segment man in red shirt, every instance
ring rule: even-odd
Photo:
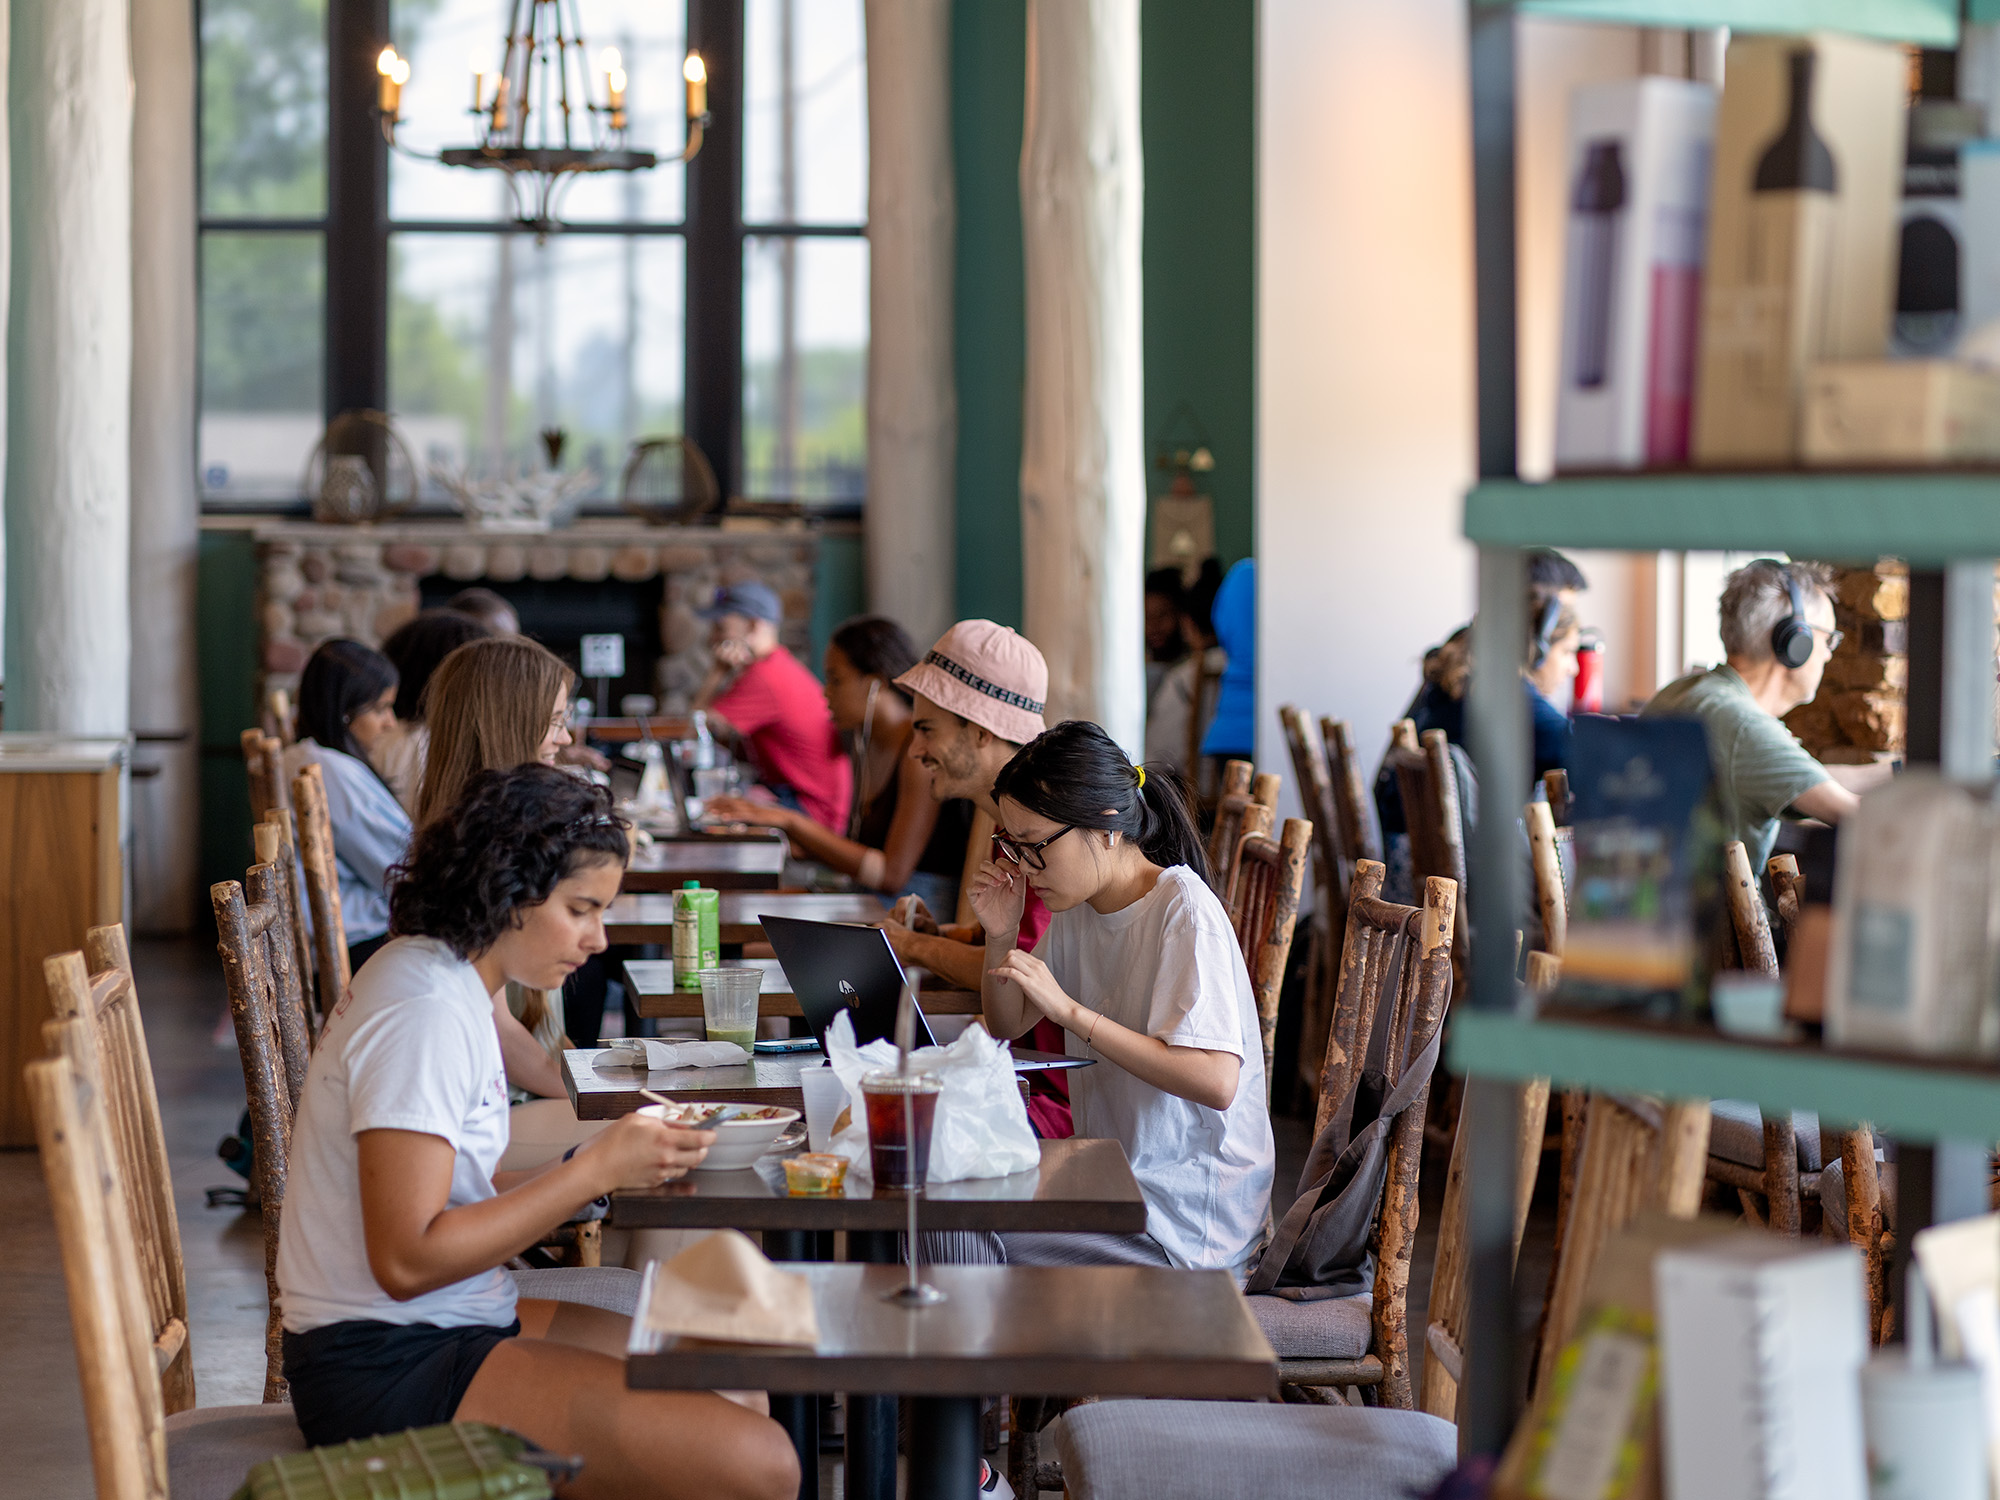
[[[755,580],[723,585],[702,617],[710,620],[713,663],[693,702],[747,744],[761,783],[783,803],[798,808],[826,828],[844,833],[850,807],[852,768],[826,705],[822,683],[779,643],[780,601],[772,589]]]

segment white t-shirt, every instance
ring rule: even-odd
[[[357,1134],[370,1129],[396,1129],[433,1135],[450,1142],[456,1153],[448,1207],[458,1207],[496,1196],[492,1178],[510,1138],[507,1083],[490,998],[474,967],[434,938],[393,939],[364,965],[330,1019],[313,1054],[294,1128],[277,1266],[285,1329],[297,1333],[343,1321],[503,1327],[515,1321],[516,1283],[498,1267],[399,1303],[382,1289],[369,1267],[360,1207]]]
[[[1124,1145],[1148,1207],[1148,1231],[1179,1267],[1228,1269],[1241,1278],[1262,1234],[1274,1176],[1274,1143],[1267,1107],[1260,1027],[1250,978],[1221,901],[1188,867],[1164,870],[1152,893],[1108,916],[1085,905],[1055,914],[1036,952],[1068,995],[1120,1025],[1175,1045],[1234,1054],[1241,1062],[1236,1098],[1221,1112],[1164,1092],[1105,1060],[1067,1074],[1076,1136],[1117,1139]],[[1088,1055],[1079,1036],[1069,1034],[1066,1048],[1072,1056]]]

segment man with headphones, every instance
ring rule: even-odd
[[[1827,661],[1841,640],[1830,596],[1831,570],[1821,564],[1758,559],[1729,576],[1719,605],[1720,631],[1726,654],[1725,664],[1678,679],[1652,698],[1641,717],[1698,718],[1706,728],[1718,802],[1730,837],[1742,840],[1754,871],[1762,871],[1784,815],[1836,824],[1859,804],[1855,795],[1837,782],[1784,725],[1781,716],[1815,698]]]

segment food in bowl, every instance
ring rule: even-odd
[[[781,1107],[742,1104],[728,1105],[721,1101],[707,1103],[680,1101],[665,1105],[646,1105],[638,1112],[675,1125],[691,1125],[724,1106],[731,1110],[731,1116],[708,1126],[718,1137],[696,1170],[740,1170],[750,1166],[769,1149],[788,1124],[801,1118],[799,1111]]]
[[[848,1165],[848,1159],[838,1154],[809,1152],[786,1158],[783,1162],[789,1196],[837,1196],[842,1193]]]

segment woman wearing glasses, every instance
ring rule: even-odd
[[[1172,777],[1149,777],[1095,724],[1069,720],[1024,746],[995,781],[1000,827],[994,854],[971,883],[970,899],[987,937],[984,1018],[996,1036],[1016,1038],[1044,1016],[1066,1029],[1069,1053],[1098,1060],[1070,1076],[1076,1135],[1116,1139],[1124,1146],[1147,1203],[1148,1232],[1137,1236],[1011,1234],[988,1238],[992,1254],[1019,1264],[1124,1263],[1227,1269],[1241,1279],[1260,1241],[1275,1169],[1259,1025],[1251,982],[1224,907],[1207,885],[1205,852]],[[1027,891],[1031,888],[1054,916],[1033,955],[1015,942]]]

